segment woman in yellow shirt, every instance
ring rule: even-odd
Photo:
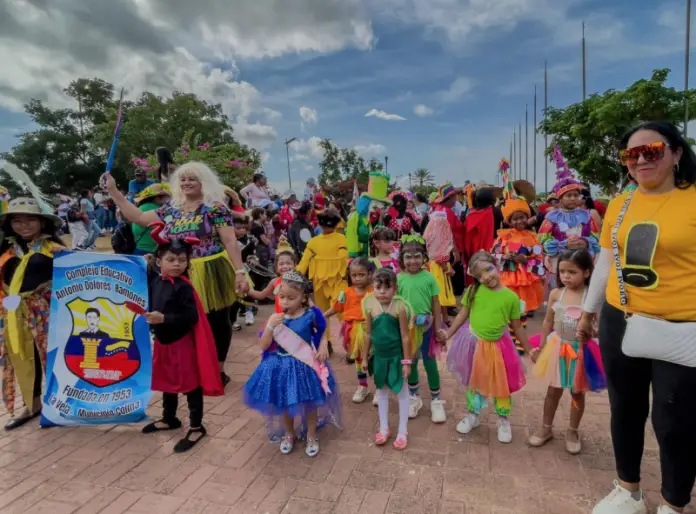
[[[680,513],[689,502],[696,474],[696,368],[677,363],[665,354],[665,359],[632,357],[624,353],[627,343],[635,349],[640,336],[624,342],[628,316],[640,315],[676,323],[672,327],[685,326],[678,323],[696,322],[696,156],[677,128],[667,122],[646,122],[630,130],[621,141],[620,160],[637,184],[637,189],[625,192],[611,202],[607,210],[600,242],[601,250],[578,328],[579,339],[591,337],[592,326],[599,312],[599,339],[607,380],[611,411],[611,428],[618,478],[613,491],[595,506],[592,514],[640,514],[648,512],[640,487],[640,469],[644,446],[645,426],[650,408],[649,389],[653,390],[652,421],[660,451],[663,505],[658,508],[658,514]],[[655,336],[653,355],[662,357],[667,342],[665,337]],[[621,275],[617,273],[616,256],[620,259]]]

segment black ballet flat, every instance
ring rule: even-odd
[[[147,425],[142,428],[142,433],[146,434],[153,433],[161,431],[165,431],[178,429],[182,427],[182,423],[177,417],[172,420],[167,420],[161,419],[151,423]],[[157,426],[158,423],[165,424],[167,427],[161,427]]]
[[[176,453],[182,453],[188,451],[194,447],[198,442],[206,436],[207,432],[205,428],[202,426],[199,428],[195,428],[189,429],[185,437],[176,443],[173,451]],[[191,440],[190,437],[196,434],[202,434],[195,440]]]
[[[333,355],[334,351],[333,346],[331,341],[328,341],[328,344],[327,344],[329,356]]]
[[[5,431],[10,431],[19,428],[27,423],[31,420],[41,415],[41,411],[38,412],[22,418],[13,418],[9,420],[6,424],[4,428]]]
[[[223,386],[224,387],[230,383],[231,382],[231,378],[226,374],[227,373],[221,372],[221,379]]]

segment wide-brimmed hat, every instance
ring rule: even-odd
[[[445,184],[438,189],[436,196],[431,202],[432,203],[437,204],[441,203],[445,201],[449,198],[457,194],[458,194],[458,190],[451,184]]]
[[[146,201],[150,199],[155,198],[159,196],[167,196],[171,197],[172,195],[171,189],[168,183],[157,183],[149,186],[144,189],[136,196],[135,201],[135,205],[140,205]]]
[[[9,201],[7,211],[0,216],[0,226],[5,224],[9,216],[16,214],[21,214],[41,217],[53,222],[56,227],[60,227],[63,225],[63,221],[57,216],[52,213],[42,211],[36,199],[29,197],[19,197]]]

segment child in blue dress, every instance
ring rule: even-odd
[[[326,329],[326,321],[320,309],[309,306],[310,283],[294,270],[283,275],[278,295],[282,312],[271,315],[260,339],[260,345],[264,352],[260,363],[247,382],[244,389],[244,400],[246,405],[268,416],[269,434],[274,441],[282,432],[280,452],[288,455],[293,449],[296,437],[295,418],[301,417],[301,434],[306,433],[306,454],[311,458],[319,454],[319,445],[316,435],[317,428],[330,424],[340,427],[341,401],[337,383],[327,360],[329,356],[327,339],[323,337]],[[282,429],[277,422],[282,421]]]

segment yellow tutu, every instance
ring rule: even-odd
[[[203,304],[206,313],[216,310],[221,310],[234,304],[237,298],[235,290],[236,288],[235,271],[226,251],[210,256],[191,259],[189,266],[189,278]]]
[[[439,302],[441,306],[448,307],[456,306],[456,298],[454,294],[451,277],[447,276],[442,266],[436,262],[430,260],[429,269],[438,284],[440,290],[439,297]],[[448,262],[445,266],[449,266]]]

